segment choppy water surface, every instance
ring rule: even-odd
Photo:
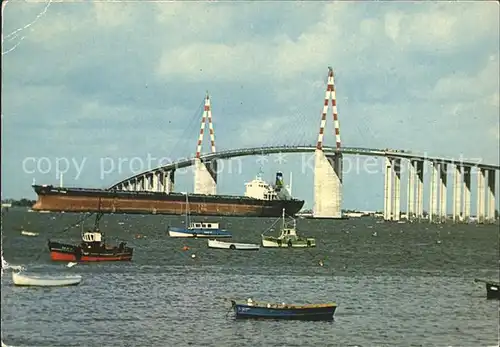
[[[103,218],[101,227],[111,237],[125,240],[135,247],[134,261],[126,263],[79,264],[72,269],[50,261],[46,244],[48,238],[79,243],[79,229],[74,229],[64,234],[59,231],[81,217],[73,214],[41,214],[10,210],[2,220],[4,256],[9,263],[26,265],[30,273],[80,273],[84,279],[80,286],[65,288],[18,288],[13,286],[9,270],[2,278],[2,338],[5,343],[16,346],[148,346],[301,346],[492,346],[498,344],[499,301],[485,300],[485,287],[472,281],[475,277],[499,279],[499,226],[406,224],[379,223],[369,218],[340,221],[298,220],[299,232],[318,238],[316,249],[262,249],[256,252],[213,250],[207,248],[206,240],[185,240],[169,238],[165,231],[167,223],[180,224],[182,217],[109,215]],[[339,305],[334,322],[253,321],[234,321],[228,298],[248,299],[295,303],[336,301]],[[261,234],[274,220],[270,219],[213,218],[233,232],[233,240],[259,243]],[[21,236],[20,228],[41,233],[38,237]],[[317,264],[321,258],[326,263],[323,268]],[[135,239],[135,234],[144,234],[146,238]],[[184,245],[190,246],[189,252],[181,250]]]

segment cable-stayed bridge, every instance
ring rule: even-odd
[[[350,147],[342,147],[333,70],[329,67],[320,126],[316,145],[275,145],[217,151],[215,145],[215,137],[210,100],[208,92],[204,100],[203,112],[196,150],[194,157],[170,163],[138,174],[114,184],[110,189],[138,191],[152,191],[169,193],[174,191],[176,170],[194,165],[194,194],[216,195],[217,191],[217,163],[221,160],[247,156],[287,153],[314,153],[314,199],[313,216],[317,218],[342,218],[343,159],[344,155],[358,155],[385,158],[384,183],[384,219],[398,221],[401,217],[401,168],[404,160],[409,170],[407,188],[406,215],[408,219],[422,219],[424,215],[424,165],[430,165],[430,196],[428,208],[429,222],[441,222],[447,220],[447,196],[449,167],[453,168],[452,187],[453,191],[452,214],[454,222],[467,221],[471,218],[471,196],[473,169],[476,174],[477,199],[476,203],[477,219],[479,223],[495,221],[495,209],[496,173],[500,170],[500,166],[481,162],[429,156],[405,150],[398,150]],[[328,109],[331,103],[336,145],[332,147],[323,144]],[[202,145],[207,124],[210,140],[210,153],[202,154]]]

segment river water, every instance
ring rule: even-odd
[[[84,277],[81,286],[63,288],[21,288],[13,286],[9,269],[2,276],[2,341],[12,346],[129,346],[133,347],[234,346],[498,346],[499,300],[486,300],[485,286],[473,282],[474,278],[499,279],[499,225],[444,225],[381,223],[371,218],[338,221],[316,220],[298,220],[298,230],[304,235],[316,237],[318,247],[311,249],[264,249],[252,252],[207,249],[206,239],[186,240],[169,238],[165,231],[167,224],[181,225],[182,217],[123,215],[109,215],[102,218],[101,227],[110,239],[124,240],[134,247],[134,261],[125,263],[80,264],[72,268],[50,261],[46,243],[48,238],[79,243],[79,228],[62,233],[64,227],[77,221],[80,214],[41,214],[12,209],[2,219],[4,257],[9,264],[26,266],[28,273],[80,274]],[[316,322],[235,320],[228,299],[249,299],[261,301],[295,303],[336,302],[338,306],[334,322]],[[232,232],[234,241],[259,243],[262,232],[273,223],[273,219],[245,218],[205,218],[211,221],[219,221]],[[21,236],[21,229],[40,233],[37,237]],[[319,259],[324,261],[324,267],[318,265]],[[187,251],[181,249],[186,245],[191,248]]]

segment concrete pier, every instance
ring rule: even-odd
[[[429,217],[429,222],[435,222],[438,214],[438,187],[437,180],[438,182],[439,164],[436,162],[431,162],[431,169],[430,188],[430,192]]]
[[[408,162],[408,175],[407,198],[407,219],[412,221],[415,217],[416,212],[415,205],[415,192],[416,170],[416,163],[413,159]]]
[[[416,188],[416,218],[420,221],[423,217],[423,212],[424,210],[423,206],[424,198],[423,200],[424,184],[424,161],[416,161],[416,173],[417,177]]]
[[[448,167],[446,163],[439,163],[439,175],[440,180],[439,195],[439,217],[441,223],[446,222],[447,218],[447,169]]]
[[[461,204],[462,190],[462,169],[459,164],[455,164],[454,172],[453,189],[453,223],[457,223],[461,221],[461,213],[462,215],[461,208],[462,208]]]
[[[401,213],[400,202],[401,198],[400,194],[401,186],[401,159],[397,158],[398,159],[393,159],[393,165],[392,165],[394,173],[394,182],[393,186],[394,188],[393,201],[392,205],[393,209],[392,213],[394,221],[399,221]]]
[[[313,216],[316,218],[341,218],[342,216],[341,206],[342,196],[342,155],[326,156],[322,149],[315,149],[314,192],[314,201]]]
[[[485,170],[481,168],[478,168],[477,173],[477,211],[476,209],[477,223],[483,224],[485,220]]]
[[[388,221],[392,219],[392,166],[392,162],[391,158],[385,157],[385,163],[384,180],[385,178],[384,187],[384,220]]]
[[[163,172],[163,192],[167,193],[168,194],[173,192],[174,191],[175,179],[175,170],[173,170],[169,171]]]
[[[202,162],[200,158],[196,158],[195,161],[194,184],[194,194],[216,195],[217,179],[217,161],[209,162]]]
[[[495,170],[488,170],[488,188],[487,203],[488,201],[487,210],[487,219],[489,223],[494,223],[496,220],[495,212],[496,206],[495,196],[496,190],[496,174]]]
[[[152,186],[152,190],[155,192],[159,192],[160,186],[161,174],[163,173],[160,171],[156,171],[153,173]]]
[[[464,166],[463,169],[463,220],[465,223],[469,223],[471,214],[471,167],[467,166]]]

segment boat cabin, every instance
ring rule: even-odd
[[[189,229],[207,229],[214,230],[219,229],[219,223],[203,222],[191,222],[189,225]]]
[[[102,234],[99,232],[85,232],[82,236],[82,240],[85,242],[102,242]]]
[[[283,228],[279,237],[280,239],[287,238],[296,238],[298,237],[295,228]]]

